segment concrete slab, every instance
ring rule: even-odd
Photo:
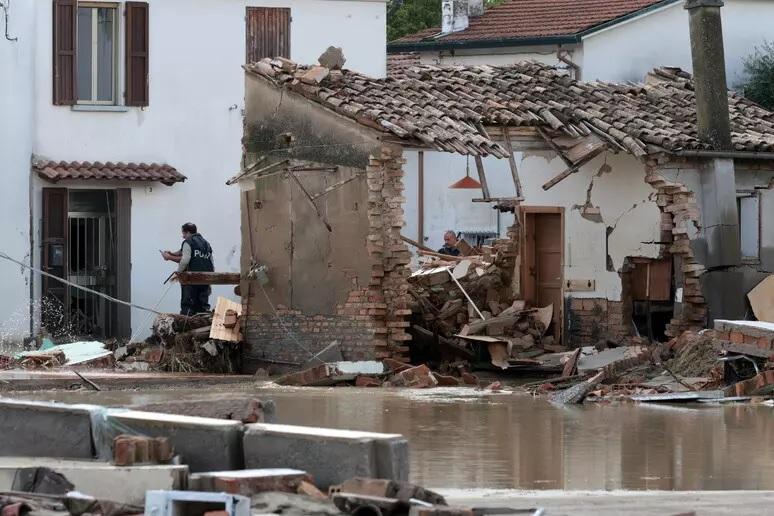
[[[309,473],[318,487],[324,489],[354,477],[387,478],[397,480],[407,480],[409,471],[408,458],[408,441],[398,434],[388,434],[284,425],[254,424],[247,425],[244,440],[245,462],[247,468],[288,467],[302,469]]]
[[[33,457],[38,456],[83,459],[92,459],[94,455],[92,441],[91,414],[101,407],[86,405],[69,405],[59,403],[0,399],[0,456],[22,456]]]
[[[244,465],[242,449],[242,436],[243,426],[241,422],[237,421],[127,410],[108,414],[107,421],[113,432],[154,437],[168,437],[176,453],[182,456],[182,463],[189,465],[191,472],[213,471],[242,469]]]
[[[122,467],[103,462],[70,460],[40,457],[1,457],[0,462],[0,491],[10,491],[19,472],[26,469],[45,467],[63,475],[75,486],[75,490],[94,497],[128,504],[143,505],[147,490],[166,490],[185,489],[187,485],[188,467],[184,465],[150,465]]]
[[[587,355],[582,354],[579,358],[577,368],[579,373],[596,370],[617,362],[628,359],[637,357],[642,350],[640,346],[629,346],[607,349],[595,354]]]
[[[191,475],[189,485],[190,490],[217,492],[224,492],[249,496],[260,492],[277,491],[293,493],[297,492],[302,481],[310,481],[309,475],[305,471],[285,468],[271,468],[267,469],[253,469],[199,473]]]

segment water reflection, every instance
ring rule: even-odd
[[[766,406],[673,406],[624,404],[559,407],[525,395],[483,395],[472,390],[440,389],[429,391],[401,391],[348,389],[233,389],[229,390],[157,391],[138,393],[106,392],[43,394],[35,398],[120,405],[153,402],[169,399],[216,399],[224,397],[253,395],[276,400],[278,422],[405,434],[411,442],[412,480],[423,485],[459,488],[584,489],[660,489],[673,490],[774,489],[774,409]]]

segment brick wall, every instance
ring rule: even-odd
[[[571,347],[575,347],[592,345],[601,340],[612,340],[619,343],[623,338],[632,334],[630,307],[621,301],[612,301],[602,298],[568,298],[566,302],[567,310],[565,329],[567,333],[568,343]]]

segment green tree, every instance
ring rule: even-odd
[[[436,26],[440,26],[441,20],[441,0],[389,0],[387,7],[387,41],[392,41],[406,35],[411,34],[426,28]]]
[[[756,47],[754,53],[745,59],[744,64],[744,69],[746,76],[745,82],[742,85],[743,94],[748,98],[768,109],[774,111],[774,45],[766,41],[762,46]]]

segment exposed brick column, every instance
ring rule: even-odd
[[[401,239],[401,230],[404,225],[403,166],[402,147],[394,145],[383,144],[379,156],[371,156],[367,168],[367,179],[369,191],[368,205],[369,229],[367,249],[372,261],[372,272],[369,287],[370,296],[382,296],[385,307],[383,315],[373,317],[384,321],[384,338],[375,338],[376,358],[390,357],[407,361],[409,348],[406,344],[412,337],[406,332],[410,324],[408,317],[411,313],[409,306],[408,282],[410,254],[406,245]]]
[[[672,338],[687,330],[697,331],[705,327],[707,314],[707,304],[703,296],[699,278],[705,271],[705,267],[697,262],[690,244],[690,235],[698,231],[700,226],[700,212],[694,192],[681,183],[669,181],[658,173],[658,163],[650,162],[646,166],[647,174],[645,180],[657,190],[657,204],[662,212],[662,241],[672,241],[665,249],[670,255],[681,257],[684,281],[683,289],[682,312],[674,317],[667,326],[666,334]]]

